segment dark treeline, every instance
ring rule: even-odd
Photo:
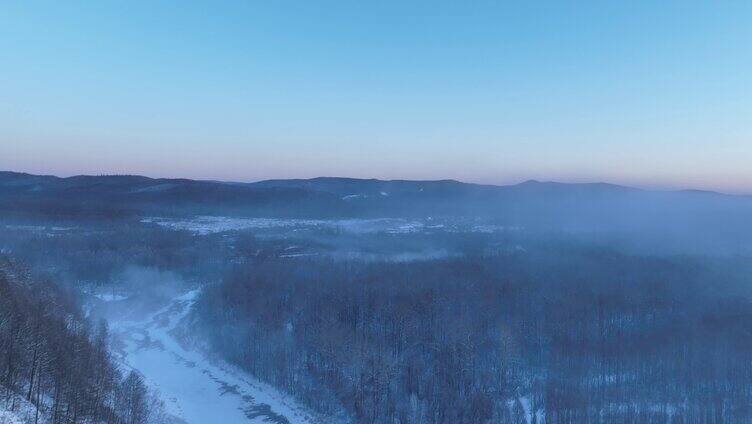
[[[119,280],[125,270],[130,267],[152,268],[172,271],[191,279],[210,279],[215,280],[221,276],[231,252],[226,239],[218,236],[193,237],[188,231],[171,231],[154,225],[127,221],[82,221],[78,222],[30,221],[36,225],[22,226],[5,226],[0,223],[0,248],[5,248],[32,268],[54,276],[55,280],[70,286],[84,289],[88,286],[110,286],[128,289]],[[51,228],[71,228],[56,231]]]
[[[118,219],[152,215],[165,216],[183,216],[220,214],[225,215],[289,217],[329,217],[348,216],[352,214],[350,205],[331,193],[295,188],[274,187],[264,188],[243,184],[183,179],[155,179],[132,175],[75,176],[66,178],[0,171],[0,215],[7,217],[45,219]]]
[[[26,417],[34,422],[67,423],[110,423],[137,424],[157,421],[162,411],[159,402],[149,394],[140,376],[132,372],[123,377],[115,365],[108,350],[108,330],[104,322],[93,328],[82,315],[71,293],[50,282],[32,278],[23,268],[7,257],[0,255],[0,386],[0,400],[12,411],[22,402],[37,406],[33,417]]]
[[[375,263],[269,259],[241,264],[220,283],[206,288],[194,311],[191,326],[217,352],[262,379],[283,388],[322,413],[342,416],[359,423],[440,423],[537,422],[560,423],[621,422],[731,423],[752,421],[752,304],[748,299],[749,263],[738,259],[647,258],[579,246],[559,246],[503,255],[455,258],[403,263]]]

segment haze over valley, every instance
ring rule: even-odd
[[[124,176],[55,177],[6,172],[0,174],[2,274],[5,307],[3,363],[9,364],[7,397],[22,420],[40,415],[52,421],[203,422],[543,422],[588,421],[607,414],[609,420],[694,420],[711,412],[724,419],[744,417],[749,374],[747,317],[752,317],[749,301],[752,198],[699,191],[649,191],[608,184],[563,184],[531,181],[511,186],[483,186],[451,181],[391,181],[326,178],[263,181],[249,184]],[[56,358],[64,352],[44,351],[44,368],[32,352],[53,342],[34,330],[43,321],[73,313],[82,324],[68,329],[91,343],[110,377],[110,392],[92,395],[87,387],[103,387],[91,369],[66,368],[81,380],[58,380],[56,365],[81,358]],[[30,305],[47,304],[45,313],[15,311],[21,298]],[[40,298],[36,286],[49,280],[57,290]],[[60,310],[58,296],[65,296],[69,311]],[[106,336],[107,350],[96,346]],[[653,385],[655,377],[672,384]]]
[[[752,2],[736,1],[394,1],[65,1],[5,2],[0,9],[0,424],[752,424],[752,21]]]

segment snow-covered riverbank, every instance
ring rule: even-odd
[[[126,367],[133,368],[142,374],[146,382],[160,393],[168,413],[177,418],[177,421],[192,424],[221,423],[302,423],[311,424],[320,422],[311,413],[277,390],[226,364],[208,359],[204,354],[186,347],[177,341],[172,331],[190,310],[198,291],[191,291],[175,298],[166,306],[138,321],[109,321],[115,341],[115,353]]]

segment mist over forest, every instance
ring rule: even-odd
[[[24,423],[196,423],[219,422],[337,423],[743,423],[752,420],[752,260],[752,198],[700,191],[650,191],[606,184],[563,184],[532,181],[512,186],[483,186],[450,181],[391,181],[326,178],[235,183],[122,176],[54,177],[0,172],[0,405]]]
[[[0,424],[752,424],[752,15],[752,1],[271,1],[8,1],[0,5]]]

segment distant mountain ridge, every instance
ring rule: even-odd
[[[729,194],[708,190],[691,189],[677,190],[649,190],[605,182],[571,183],[548,181],[529,180],[515,184],[504,185],[469,183],[451,179],[433,180],[411,180],[399,179],[389,180],[342,177],[317,177],[306,179],[272,179],[253,182],[245,182],[189,179],[185,178],[155,178],[132,174],[114,175],[79,175],[67,177],[60,177],[52,175],[39,175],[9,171],[0,171],[0,188],[15,187],[19,189],[37,187],[36,189],[72,189],[79,188],[133,191],[141,190],[148,191],[186,186],[206,188],[223,186],[250,187],[260,189],[295,189],[324,192],[343,196],[357,194],[378,194],[394,192],[418,192],[427,190],[435,192],[466,190],[470,191],[487,192],[497,190],[521,190],[543,192],[551,192],[557,190],[588,191],[635,191],[665,193],[693,193],[735,197],[749,197],[744,195]]]
[[[705,239],[697,241],[710,243],[717,234],[730,234],[742,243],[752,238],[752,197],[700,191],[652,191],[604,183],[585,183],[577,184],[529,181],[514,185],[500,186],[465,183],[453,180],[415,181],[323,177],[308,179],[271,180],[247,183],[158,178],[131,175],[115,176],[76,176],[64,178],[9,172],[0,172],[0,217],[111,218],[212,215],[287,218],[415,218],[441,217],[482,220],[500,225],[561,231],[653,232],[657,235],[679,233],[704,234]]]
[[[331,211],[335,211],[339,199],[332,194],[293,188],[258,188],[247,185],[185,179],[156,179],[140,176],[76,176],[64,178],[8,172],[0,172],[0,211],[25,211],[41,215],[66,216],[117,217],[150,214],[182,215],[187,214],[248,214],[296,216],[315,214],[325,215]]]
[[[57,177],[4,171],[0,173],[0,209],[35,210],[41,214],[62,215],[76,215],[80,213],[98,215],[179,214],[215,214],[300,217],[380,217],[442,215],[458,216],[495,214],[499,208],[536,199],[556,199],[606,196],[633,191],[637,189],[602,183],[585,184],[544,183],[532,181],[506,186],[473,184],[450,180],[387,180],[334,177],[321,177],[309,179],[281,179],[246,183],[167,178],[152,178],[136,175],[117,175]]]
[[[394,180],[362,179],[343,177],[318,177],[309,179],[279,179],[265,180],[246,184],[261,187],[291,187],[320,190],[340,195],[357,194],[377,194],[393,192],[422,191],[428,190],[433,191],[470,190],[485,191],[519,189],[536,189],[560,187],[575,188],[573,187],[600,189],[629,190],[639,190],[634,188],[606,183],[573,183],[541,182],[534,180],[529,180],[518,184],[500,185],[468,183],[450,179],[438,180],[408,180],[398,179]]]

